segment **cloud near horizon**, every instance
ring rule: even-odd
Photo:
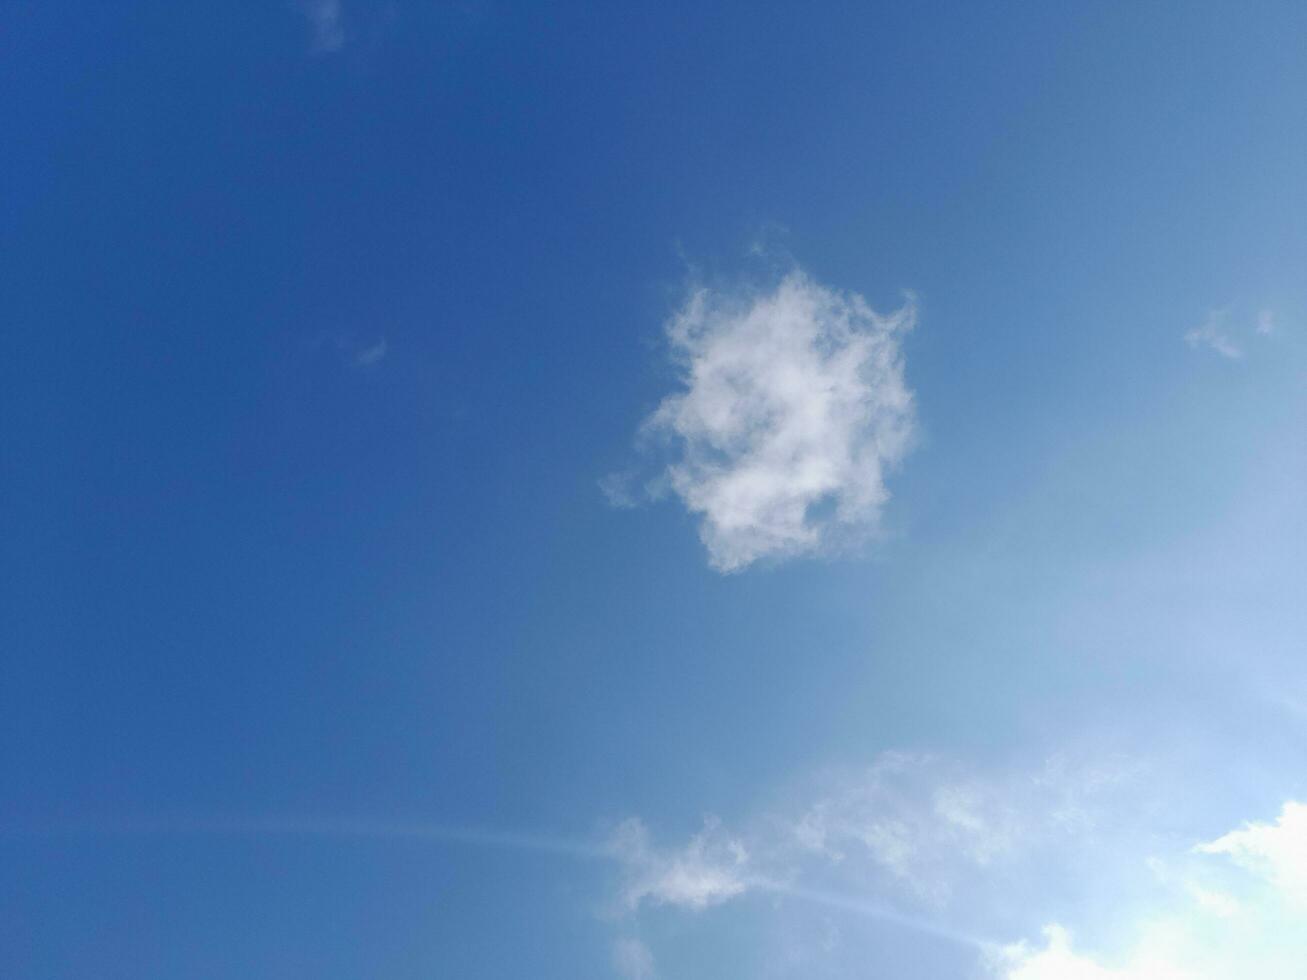
[[[876,530],[888,494],[886,478],[912,447],[916,424],[913,396],[905,380],[901,339],[917,319],[913,300],[886,317],[874,312],[860,295],[831,290],[795,269],[768,291],[697,288],[665,327],[673,358],[680,368],[683,389],[666,397],[641,428],[644,434],[664,439],[673,448],[663,481],[700,521],[699,532],[712,566],[721,572],[736,572],[762,559],[784,559],[853,547]],[[631,503],[634,497],[617,481],[609,480],[604,488],[614,503]]]
[[[1077,952],[1070,932],[1059,923],[1046,926],[1042,948],[1020,943],[1004,948],[990,966],[1001,980],[1242,980],[1251,976],[1267,980],[1290,980],[1302,976],[1307,957],[1307,804],[1288,800],[1275,823],[1250,823],[1215,840],[1192,847],[1191,856],[1229,859],[1218,864],[1184,864],[1185,856],[1179,856],[1180,872],[1168,872],[1174,886],[1170,900],[1140,914],[1127,932],[1133,933],[1125,951]]]
[[[621,864],[620,907],[627,918],[652,905],[702,915],[752,894],[771,899],[754,913],[791,918],[808,898],[972,945],[977,969],[996,980],[1237,980],[1245,977],[1290,980],[1307,960],[1307,804],[1288,801],[1274,822],[1252,822],[1207,842],[1187,843],[1153,824],[1169,810],[1143,766],[1070,764],[1055,758],[1036,770],[983,776],[930,756],[886,752],[866,770],[839,776],[807,800],[751,819],[734,832],[712,818],[682,846],[655,847],[643,822],[628,819],[613,836],[610,852]],[[1055,920],[1078,907],[1082,923]]]

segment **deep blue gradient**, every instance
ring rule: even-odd
[[[737,813],[802,768],[918,744],[984,756],[1047,743],[1073,723],[1155,743],[1198,725],[1290,765],[1302,749],[1249,701],[1212,709],[1238,648],[1288,666],[1302,634],[1303,331],[1234,366],[1181,340],[1213,307],[1268,306],[1307,328],[1307,9],[1298,4],[920,4],[346,4],[341,50],[314,53],[302,12],[288,4],[7,4],[0,19],[0,646],[0,974],[9,977],[581,977],[610,975],[601,871],[559,855],[406,840],[203,833],[197,821],[274,817],[430,822],[588,840],[630,812],[689,833],[705,811]],[[706,567],[692,520],[676,505],[610,510],[596,481],[628,460],[634,428],[674,383],[659,337],[691,268],[735,275],[756,240],[886,310],[913,289],[923,312],[906,350],[923,443],[892,483],[888,537],[865,558],[720,575]],[[668,976],[726,976],[718,949],[667,961]],[[910,938],[885,961],[954,963],[949,952]],[[1151,573],[1157,553],[1195,571],[1183,582]],[[131,830],[137,820],[174,821],[168,833]]]

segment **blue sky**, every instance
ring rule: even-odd
[[[19,978],[103,977],[986,978],[1005,980],[1292,977],[1307,956],[1307,671],[1300,661],[1307,630],[1307,283],[1307,11],[1297,4],[601,4],[273,2],[252,4],[8,4],[0,13],[0,248],[0,975]]]

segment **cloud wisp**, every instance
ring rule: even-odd
[[[309,24],[311,50],[318,54],[325,54],[341,50],[347,39],[344,27],[344,12],[341,0],[301,0],[299,7]]]
[[[378,364],[387,356],[389,349],[387,340],[383,337],[373,344],[358,348],[350,354],[350,360],[355,367],[368,367]]]
[[[1209,313],[1201,325],[1190,330],[1185,335],[1185,340],[1191,348],[1197,349],[1202,348],[1209,349],[1224,358],[1232,360],[1241,359],[1244,355],[1243,348],[1231,338],[1227,325],[1227,310],[1214,310]]]
[[[737,905],[794,925],[800,905],[867,918],[968,949],[978,971],[997,980],[1230,980],[1250,976],[1289,980],[1307,960],[1307,803],[1286,802],[1275,820],[1250,823],[1210,840],[1189,838],[1174,825],[1177,810],[1149,767],[1140,762],[1072,763],[1056,756],[1033,770],[979,774],[937,757],[887,752],[866,769],[826,778],[823,789],[731,829],[711,818],[681,846],[655,846],[643,822],[628,819],[613,835],[608,850],[620,866],[619,906],[624,929],[649,909],[677,910],[709,922],[722,906]],[[985,936],[1023,936],[1023,941],[995,941]],[[748,896],[768,898],[768,903],[743,905]],[[812,944],[832,943],[827,932]]]
[[[878,315],[860,295],[829,289],[796,268],[768,290],[696,288],[665,327],[671,354],[681,374],[681,390],[667,396],[643,425],[641,434],[670,448],[670,457],[661,480],[700,521],[699,532],[711,565],[721,572],[737,572],[760,560],[822,554],[854,546],[876,530],[889,493],[885,479],[912,447],[915,429],[914,398],[906,382],[901,341],[917,320],[912,300],[891,315]],[[628,506],[638,498],[622,479],[609,479],[603,488],[614,503]]]
[[[618,976],[626,980],[652,980],[657,976],[653,956],[647,945],[636,937],[622,937],[613,944],[613,964]]]
[[[1279,318],[1274,310],[1267,308],[1258,308],[1254,314],[1246,310],[1233,315],[1231,307],[1211,310],[1201,324],[1188,331],[1183,338],[1192,349],[1212,351],[1224,359],[1235,361],[1243,359],[1247,352],[1246,345],[1253,337],[1267,339],[1279,333]]]
[[[669,905],[702,910],[741,895],[751,887],[747,877],[749,857],[746,847],[739,838],[722,835],[719,821],[712,819],[683,847],[671,850],[657,850],[651,844],[647,827],[637,818],[629,818],[617,827],[609,841],[610,852],[624,867],[625,880],[619,902],[626,911],[638,911],[642,904]]]
[[[1054,758],[1037,771],[982,779],[941,758],[920,754],[888,752],[860,771],[826,774],[817,786],[782,808],[754,816],[736,830],[711,817],[681,846],[656,846],[643,822],[633,817],[618,826],[608,845],[621,870],[616,903],[623,920],[639,917],[645,909],[676,909],[701,916],[750,896],[768,898],[776,915],[798,906],[855,916],[969,949],[979,960],[996,961],[1004,946],[983,937],[989,925],[979,927],[958,909],[985,898],[985,881],[996,874],[1013,881],[1034,853],[1035,864],[1095,822],[1101,799],[1114,793],[1124,777],[1122,767],[1071,766]]]
[[[589,841],[421,821],[399,821],[378,819],[306,816],[161,816],[141,818],[90,819],[58,822],[47,821],[37,826],[0,825],[0,835],[23,837],[90,836],[147,836],[167,837],[216,836],[240,838],[316,838],[334,842],[373,841],[458,846],[530,852],[590,861],[607,861],[613,858],[612,848]]]

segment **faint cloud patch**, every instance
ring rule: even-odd
[[[1224,310],[1217,310],[1209,313],[1203,323],[1185,334],[1185,340],[1192,349],[1209,349],[1227,359],[1239,359],[1243,357],[1243,350],[1229,335],[1227,324],[1228,313]]]
[[[299,8],[309,24],[311,50],[318,54],[326,54],[340,50],[346,42],[347,38],[344,26],[344,12],[341,0],[300,0]]]
[[[373,340],[363,340],[356,336],[347,332],[319,334],[307,342],[308,348],[316,352],[326,352],[347,367],[360,370],[374,369],[390,355],[389,341],[382,335]]]
[[[1185,334],[1184,339],[1191,348],[1198,350],[1209,350],[1228,360],[1239,360],[1245,357],[1248,343],[1257,338],[1270,338],[1280,333],[1281,319],[1277,312],[1265,306],[1254,311],[1245,308],[1237,314],[1231,306],[1210,311],[1202,323]]]
[[[378,364],[387,356],[389,350],[388,341],[383,337],[373,344],[357,347],[346,352],[353,366],[366,368]]]
[[[653,956],[647,945],[637,938],[625,937],[616,940],[613,949],[613,965],[618,975],[625,980],[654,980],[656,974]]]
[[[713,568],[723,572],[738,571],[761,559],[778,560],[854,547],[876,530],[889,493],[885,479],[911,449],[916,428],[914,399],[905,379],[901,339],[915,324],[917,310],[911,298],[892,315],[877,314],[860,295],[832,290],[795,268],[769,288],[694,288],[665,328],[672,359],[681,372],[681,390],[667,396],[641,427],[641,445],[661,444],[670,458],[656,479],[642,483],[630,472],[609,477],[601,486],[611,502],[624,507],[671,492],[700,520],[699,534]]]
[[[679,849],[659,849],[652,846],[647,829],[639,818],[631,818],[619,825],[609,841],[611,850],[624,867],[626,880],[621,892],[621,903],[628,911],[635,911],[645,902],[702,910],[744,893],[748,886],[744,876],[749,855],[741,841],[722,832],[720,822],[711,818],[705,821],[703,829]]]
[[[637,485],[638,475],[630,470],[606,475],[599,480],[599,488],[610,506],[619,509],[627,510],[637,508],[646,498]]]

